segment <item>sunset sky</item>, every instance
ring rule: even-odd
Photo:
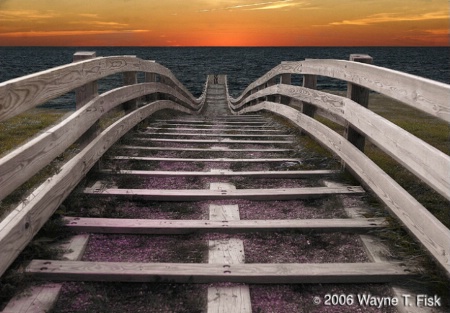
[[[449,46],[449,0],[443,0],[248,0],[52,0],[0,0],[0,46],[274,46]]]

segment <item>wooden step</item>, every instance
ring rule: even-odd
[[[109,159],[116,160],[124,160],[147,161],[154,161],[177,162],[246,162],[250,163],[271,162],[301,162],[301,159],[289,158],[263,158],[245,159],[223,158],[210,158],[206,159],[200,158],[175,158],[153,157],[143,157],[121,156],[116,156]]]
[[[147,127],[148,130],[163,130],[190,131],[199,131],[211,133],[213,131],[219,132],[220,131],[231,131],[230,129],[224,128],[215,128],[211,129],[199,128],[195,128],[179,127],[175,128],[155,127]],[[239,130],[239,132],[263,132],[267,133],[278,132],[283,132],[282,130],[274,129],[269,130],[267,129],[242,129],[244,130]]]
[[[248,189],[226,190],[213,190],[195,189],[181,190],[123,189],[109,188],[101,189],[86,188],[83,193],[101,196],[117,196],[139,198],[160,201],[195,201],[210,200],[233,199],[262,200],[281,200],[304,199],[316,198],[328,195],[347,194],[353,194],[355,195],[364,194],[364,190],[358,186],[352,186],[348,187],[315,187],[295,188],[273,189]]]
[[[99,172],[103,174],[120,175],[133,175],[140,176],[163,177],[182,177],[189,176],[212,177],[218,177],[222,176],[226,177],[239,176],[243,177],[266,178],[304,178],[314,176],[336,175],[341,171],[325,170],[291,171],[256,171],[234,172],[227,170],[219,170],[207,172],[194,172],[172,171],[154,171],[132,170],[121,170],[117,171],[111,170],[100,170]]]
[[[235,125],[215,124],[192,124],[193,127],[202,127],[207,128],[220,127],[224,127],[231,130],[233,129],[236,130],[257,129],[263,129],[268,128],[273,129],[273,126],[263,125]],[[148,125],[151,127],[154,126],[159,127],[164,126],[177,127],[181,126],[182,127],[186,127],[190,125],[187,123],[182,124],[166,123],[152,123]]]
[[[144,132],[142,133],[138,133],[138,135],[156,135],[161,136],[159,135],[166,136],[181,136],[202,137],[255,137],[275,137],[290,138],[294,137],[293,135],[275,134],[229,134],[217,133],[213,134],[209,133],[208,134],[194,133],[171,133],[163,132],[165,133],[157,132]]]
[[[199,233],[213,232],[224,233],[264,232],[285,231],[321,232],[356,232],[360,233],[386,226],[385,218],[380,218],[314,219],[292,220],[185,220],[160,220],[138,219],[96,218],[65,217],[66,226],[70,228],[70,230],[78,232],[103,233],[126,234],[163,234],[167,235],[176,234]]]
[[[292,144],[294,141],[270,140],[234,140],[226,138],[222,139],[171,139],[149,138],[133,138],[132,140],[140,141],[157,142],[161,142],[184,143],[218,143],[241,144]]]
[[[206,124],[219,125],[226,124],[235,125],[233,124],[239,125],[243,124],[245,125],[249,124],[254,125],[266,124],[268,122],[266,121],[219,121],[215,120],[214,123],[211,123],[211,120],[193,120],[177,119],[174,119],[170,120],[156,120],[156,122],[165,123],[178,123],[199,124]]]
[[[98,281],[121,282],[154,282],[189,283],[206,283],[219,282],[265,284],[344,283],[381,283],[394,282],[414,276],[409,269],[396,263],[383,262],[371,263],[317,263],[250,264],[178,263],[143,263],[121,262],[94,262],[72,261],[38,260],[33,260],[24,271],[37,279],[57,281]]]
[[[291,149],[270,148],[262,149],[231,149],[227,147],[221,147],[199,148],[185,148],[163,147],[158,147],[136,146],[131,146],[128,145],[124,146],[118,146],[119,149],[142,150],[146,150],[169,151],[193,151],[216,152],[285,152],[294,151]]]

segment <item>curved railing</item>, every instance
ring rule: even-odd
[[[417,137],[366,108],[369,93],[369,89],[398,100],[408,105],[446,121],[450,122],[450,85],[395,71],[357,62],[333,60],[307,60],[299,62],[283,62],[247,87],[241,95],[235,99],[228,95],[229,107],[234,114],[242,114],[263,110],[272,112],[290,120],[343,160],[347,169],[353,173],[363,184],[374,192],[392,212],[423,245],[446,271],[450,274],[450,231],[423,206],[369,158],[363,152],[364,141],[367,137],[378,147],[447,199],[450,199],[450,157]],[[350,83],[347,98],[316,90],[316,75],[342,79]],[[347,139],[315,119],[314,114],[319,110],[347,127]],[[291,73],[304,75],[304,87],[290,85]],[[296,100],[301,105],[288,105]]]
[[[116,57],[96,58],[66,65],[5,82],[0,84],[0,120],[5,120],[75,89],[77,90],[77,110],[67,118],[30,141],[0,159],[0,200],[2,200],[57,157],[89,130],[101,118],[108,112],[120,105],[124,105],[127,114],[97,135],[89,142],[85,143],[85,147],[64,165],[58,173],[48,179],[19,204],[0,224],[0,276],[2,274],[91,168],[112,145],[132,128],[155,112],[164,109],[170,109],[197,115],[202,109],[205,102],[206,84],[203,94],[197,99],[182,85],[168,69],[152,61],[145,61],[131,56]],[[116,73],[124,73],[124,82],[127,86],[119,87],[98,96],[95,80]],[[146,73],[146,82],[137,83],[137,71]],[[147,97],[153,99],[139,107],[136,99]]]

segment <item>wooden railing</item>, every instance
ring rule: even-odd
[[[79,153],[62,166],[58,173],[49,178],[17,206],[0,224],[0,277],[14,260],[69,194],[93,166],[109,148],[113,144],[137,124],[158,110],[171,109],[191,114],[198,114],[202,109],[205,102],[205,92],[197,99],[182,85],[168,69],[153,61],[146,61],[133,56],[95,57],[94,53],[77,53],[74,57],[74,63],[4,82],[0,84],[0,121],[5,120],[71,91],[76,90],[77,110],[66,119],[0,159],[0,201],[6,197],[62,153],[88,131],[92,131],[94,125],[108,112],[121,105],[127,114],[100,133],[96,132],[87,138],[92,138]],[[124,73],[124,86],[98,95],[96,80],[117,73]],[[145,72],[145,82],[137,83],[137,72]],[[149,100],[140,105],[137,100],[143,97]]]
[[[378,197],[431,254],[446,271],[450,274],[450,231],[420,203],[370,159],[364,153],[364,138],[370,139],[374,144],[447,199],[450,199],[450,157],[417,137],[366,108],[370,89],[382,94],[450,123],[450,85],[411,75],[371,65],[371,57],[364,55],[351,55],[351,61],[329,60],[307,60],[299,62],[283,62],[249,85],[239,97],[235,99],[228,95],[229,107],[234,114],[243,114],[263,110],[267,110],[290,120],[335,154],[341,158],[347,169]],[[349,88],[347,98],[316,90],[317,75],[340,79],[348,82]],[[320,112],[346,127],[346,139],[314,118],[314,114]],[[290,85],[292,73],[304,75],[303,87]],[[292,105],[293,101],[301,105]]]

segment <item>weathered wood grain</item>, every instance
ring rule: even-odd
[[[450,167],[450,157],[437,149],[398,126],[368,109],[361,106],[347,98],[297,86],[283,85],[277,85],[258,92],[252,95],[238,106],[236,108],[241,107],[250,102],[256,97],[272,93],[280,94],[311,103],[322,109],[332,114],[344,119],[354,127],[364,134],[376,145],[446,198],[450,200],[450,175],[447,174]]]
[[[167,131],[171,130],[182,131],[195,131],[206,132],[210,133],[213,132],[230,131],[230,129],[224,128],[215,128],[211,129],[199,128],[184,128],[180,127],[174,128],[151,127],[146,128],[149,130],[163,130]],[[250,132],[258,132],[271,133],[276,132],[274,133],[280,132],[284,132],[281,130],[273,129],[269,130],[263,129],[243,129],[242,131],[243,133]]]
[[[293,142],[288,140],[284,141],[282,140],[235,140],[226,138],[214,139],[174,139],[152,138],[134,138],[132,139],[138,141],[161,142],[187,143],[219,143],[242,144],[292,144]]]
[[[169,136],[167,137],[175,136],[179,136],[202,137],[233,137],[256,138],[263,137],[267,138],[274,137],[291,138],[295,136],[292,135],[288,135],[282,134],[283,135],[271,134],[235,134],[213,133],[185,133],[179,132],[175,133],[159,132],[147,132],[143,133],[139,133],[140,136],[145,135],[146,135]]]
[[[450,85],[413,75],[372,65],[348,61],[340,60],[308,59],[308,60],[296,62],[284,62],[271,70],[248,86],[238,98],[234,99],[229,97],[229,101],[234,104],[238,103],[251,94],[250,91],[268,81],[275,76],[288,73],[295,74],[303,74],[324,76],[339,79],[365,87],[400,101],[408,105],[446,121],[450,123],[450,106],[448,100],[450,97]]]
[[[348,169],[368,188],[390,209],[392,213],[425,248],[443,268],[446,272],[450,273],[450,230],[446,227],[424,207],[370,159],[341,136],[319,122],[302,114],[296,110],[276,103],[263,102],[251,107],[244,109],[242,113],[255,112],[262,110],[267,110],[287,118],[307,132],[319,142],[341,158],[346,164]]]
[[[3,313],[43,313],[48,312],[52,309],[58,298],[63,284],[49,283],[33,286],[28,290],[13,297],[8,303],[2,312]],[[59,248],[66,251],[63,255],[63,260],[68,260],[77,261],[81,260],[83,254],[87,244],[89,235],[83,234],[81,235],[77,235],[71,238],[68,243],[60,245]]]
[[[157,101],[144,106],[120,119],[105,130],[100,135],[73,158],[66,163],[61,169],[59,173],[48,179],[40,186],[0,223],[0,274],[1,276],[4,272],[63,201],[92,167],[106,151],[113,144],[121,137],[140,122],[155,112],[164,109],[171,109],[193,114],[193,112],[180,105],[174,103],[170,101]]]
[[[97,218],[65,217],[66,226],[73,231],[78,232],[107,233],[138,234],[179,234],[212,232],[227,233],[256,232],[267,232],[292,230],[310,232],[366,232],[374,229],[385,227],[385,218],[335,219],[314,219],[292,220],[231,220],[227,219],[215,220],[159,220],[137,219],[119,219]]]
[[[384,262],[370,263],[337,263],[269,264],[211,264],[167,263],[96,262],[64,261],[44,260],[33,260],[25,270],[29,274],[38,279],[58,281],[101,281],[134,282],[161,282],[194,283],[206,283],[217,282],[279,284],[324,283],[380,283],[391,282],[413,277],[409,269],[397,264]]]
[[[266,162],[264,163],[271,162],[298,162],[299,165],[302,160],[294,158],[256,158],[250,159],[228,158],[176,158],[154,157],[143,157],[121,156],[117,156],[109,158],[115,160],[124,160],[147,161],[154,161],[177,162],[240,162],[257,163]]]
[[[272,152],[285,152],[294,151],[291,149],[270,148],[260,149],[231,149],[227,147],[221,147],[199,148],[183,148],[163,147],[159,147],[137,146],[131,146],[125,145],[127,146],[119,146],[120,149],[143,150],[153,150],[176,151],[194,151],[217,152]]]
[[[86,188],[83,193],[100,196],[117,196],[138,198],[161,201],[198,201],[209,200],[232,199],[265,200],[279,200],[306,199],[315,198],[328,195],[343,194],[363,194],[364,190],[358,186],[352,186],[344,188],[313,187],[297,188],[271,189],[248,189],[226,190],[207,190],[201,189],[175,190],[135,189],[98,189]]]
[[[111,57],[101,57],[90,60],[86,60],[57,67],[0,83],[0,121],[10,118],[27,110],[37,106],[88,83],[110,75],[123,72],[138,71],[154,73],[168,77],[181,90],[183,95],[188,98],[194,103],[199,104],[204,102],[204,95],[197,99],[183,86],[167,68],[155,62],[142,60],[138,58],[130,56],[115,56]]]
[[[172,94],[180,99],[186,104],[190,103],[189,100],[169,87],[158,83],[145,83],[122,87],[105,93],[89,102],[79,110],[75,112],[66,119],[30,141],[16,149],[4,157],[0,159],[0,200],[2,199],[26,181],[68,148],[72,144],[101,117],[115,107],[126,101],[152,92],[161,91]]]
[[[121,170],[117,171],[104,169],[99,171],[98,173],[114,175],[133,175],[140,176],[163,177],[195,176],[208,177],[219,177],[223,176],[228,177],[234,176],[245,177],[272,178],[299,178],[315,176],[337,175],[341,171],[325,170],[316,170],[294,171],[249,171],[241,172],[225,171],[195,172],[179,171],[181,172],[173,171],[154,171],[132,170]]]

